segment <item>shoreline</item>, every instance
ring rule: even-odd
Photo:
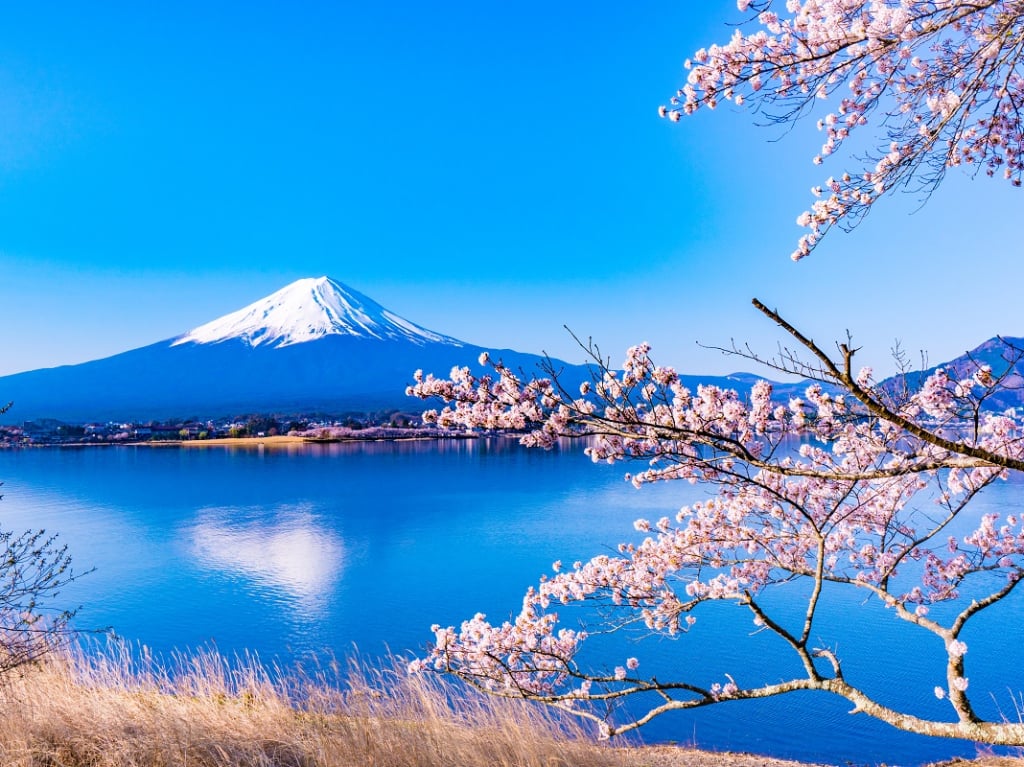
[[[220,437],[198,440],[165,440],[131,443],[140,446],[163,447],[206,447],[229,446],[267,446],[271,447],[305,443],[311,440],[303,437],[281,435],[262,437]]]
[[[342,443],[432,441],[447,439],[475,439],[480,435],[434,435],[422,433],[414,433],[407,436],[352,436],[325,438],[280,435],[264,437],[225,437],[200,440],[175,440],[131,443],[144,446],[204,447],[211,446],[243,446],[277,447],[298,444],[335,444]]]
[[[189,440],[156,440],[113,442],[43,442],[27,444],[0,444],[0,449],[58,448],[66,449],[133,447],[171,448],[236,447],[268,447],[273,448],[301,444],[322,444],[459,440],[501,437],[506,435],[471,433],[435,434],[411,431],[408,435],[349,436],[324,438],[284,435],[257,437],[223,437]]]

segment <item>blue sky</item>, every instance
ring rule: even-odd
[[[1022,193],[1003,182],[954,174],[922,209],[913,196],[890,200],[851,235],[835,234],[799,265],[789,261],[811,186],[846,168],[840,157],[820,168],[809,162],[821,138],[810,121],[786,132],[732,106],[671,124],[655,113],[683,81],[682,61],[698,47],[727,38],[738,15],[733,2],[517,3],[271,3],[100,3],[6,4],[0,25],[0,374],[97,358],[167,338],[245,305],[300,277],[331,275],[415,322],[474,343],[580,358],[563,325],[595,339],[616,362],[628,344],[650,340],[658,360],[692,373],[725,373],[752,365],[699,347],[740,341],[771,353],[780,337],[748,304],[754,295],[777,307],[816,340],[829,343],[852,330],[864,362],[885,370],[894,339],[937,362],[997,334],[1024,335],[1020,296],[1024,273],[1016,233]]]

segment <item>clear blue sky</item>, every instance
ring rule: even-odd
[[[97,358],[167,338],[245,305],[300,277],[330,274],[421,325],[479,344],[579,357],[562,325],[594,337],[616,362],[628,344],[650,340],[659,360],[693,373],[723,373],[751,365],[696,346],[742,340],[770,353],[779,336],[748,304],[753,295],[781,309],[818,341],[832,341],[850,328],[868,361],[883,369],[894,338],[941,361],[995,334],[1024,335],[1020,296],[1024,275],[1018,233],[1022,193],[1001,182],[954,175],[921,211],[915,198],[894,199],[851,235],[837,234],[799,265],[789,261],[810,186],[845,168],[838,160],[818,169],[809,162],[821,138],[810,122],[788,131],[755,127],[756,115],[731,107],[671,124],[655,112],[683,81],[682,61],[697,47],[726,39],[738,17],[734,2],[559,3],[444,2],[338,3],[8,3],[0,27],[0,374]]]

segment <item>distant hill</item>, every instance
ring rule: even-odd
[[[899,391],[905,388],[916,390],[925,379],[942,367],[952,379],[957,380],[969,377],[982,365],[990,365],[993,376],[1007,375],[998,391],[985,401],[986,410],[1000,412],[1011,408],[1024,409],[1024,362],[1021,358],[1024,353],[1024,338],[999,336],[989,339],[973,349],[951,360],[930,367],[926,369],[892,377],[883,382],[882,386],[890,391]]]

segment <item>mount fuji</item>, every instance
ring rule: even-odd
[[[38,418],[54,418],[71,422],[147,420],[173,418],[215,418],[248,413],[312,414],[399,409],[415,411],[424,405],[404,395],[416,368],[443,375],[456,364],[474,367],[481,352],[530,373],[543,361],[543,356],[476,346],[425,328],[394,313],[359,292],[327,277],[300,279],[269,296],[176,337],[100,360],[0,377],[0,400],[15,403],[4,417],[8,424]],[[589,369],[553,361],[566,371],[567,380],[583,380]]]

